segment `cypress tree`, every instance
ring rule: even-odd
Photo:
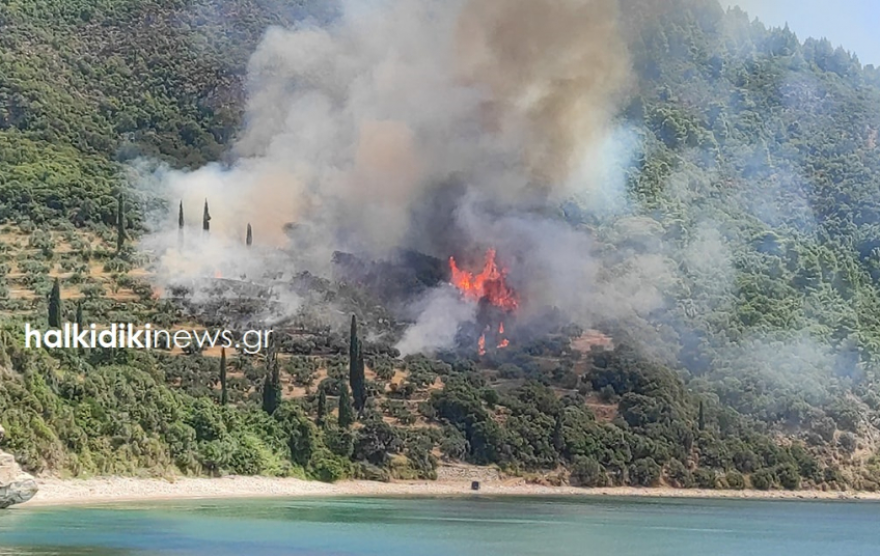
[[[357,319],[356,315],[352,315],[350,327],[350,343],[349,348],[350,370],[350,376],[352,373],[352,364],[356,359],[357,355],[358,333]]]
[[[226,353],[225,348],[221,348],[220,367],[220,377],[221,393],[221,397],[220,401],[221,405],[226,405],[228,401],[227,384]]]
[[[211,217],[209,211],[208,203],[206,198],[203,213],[203,231],[210,231],[210,223]]]
[[[565,446],[562,415],[561,413],[556,417],[555,424],[553,434],[553,442],[554,448],[557,453],[561,455]]]
[[[280,376],[273,334],[268,347],[267,362],[268,373],[263,385],[263,408],[269,415],[273,414],[278,407],[281,399]]]
[[[354,314],[351,321],[349,357],[350,361],[349,368],[349,382],[352,394],[354,406],[358,414],[362,414],[365,404],[366,399],[365,384],[365,369],[361,343],[358,338],[357,318]]]
[[[56,329],[61,328],[62,314],[62,308],[60,290],[60,283],[58,278],[55,278],[49,299],[48,312],[48,316],[49,326]]]
[[[339,386],[340,391],[338,408],[339,412],[338,421],[339,426],[343,428],[349,428],[354,423],[355,419],[354,411],[352,406],[351,397],[347,386],[344,381],[340,381]]]
[[[246,244],[249,248],[252,244],[253,240],[252,232],[252,228],[250,223],[247,224]]]
[[[77,328],[80,333],[84,328],[84,321],[82,305],[82,301],[78,301],[76,308],[75,321]],[[84,349],[82,346],[78,346],[77,351],[80,355],[84,353]]]
[[[326,407],[327,401],[326,394],[326,390],[322,388],[319,393],[318,402],[316,423],[320,426],[324,424],[327,409]]]
[[[703,401],[701,400],[699,405],[699,409],[698,426],[700,431],[703,431],[705,428],[705,406]]]
[[[179,204],[178,223],[178,249],[183,251],[184,243],[184,230],[185,224],[183,206],[182,199]]]
[[[358,341],[357,369],[357,390],[354,391],[356,396],[354,404],[358,412],[359,418],[363,416],[367,397],[366,390],[365,369],[364,356],[362,348],[362,344]]]
[[[263,388],[262,405],[263,409],[267,414],[272,415],[278,407],[280,403],[281,393],[278,367],[276,362],[271,368],[264,381]]]
[[[123,196],[120,194],[118,198],[116,219],[117,229],[117,253],[121,252],[124,244],[125,236],[124,202]]]

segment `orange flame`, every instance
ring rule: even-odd
[[[216,270],[214,274],[214,278],[217,279],[221,279],[223,278],[222,274],[220,270]]]
[[[484,268],[480,274],[474,275],[459,268],[454,258],[450,256],[450,266],[452,274],[452,282],[466,297],[476,300],[486,299],[493,305],[508,311],[514,311],[518,306],[518,300],[515,293],[507,285],[505,279],[506,272],[498,268],[495,258],[496,254],[495,249],[490,249],[487,253]]]
[[[479,353],[480,357],[486,354],[486,350],[485,345],[486,341],[485,334],[482,334],[478,342]]]
[[[498,334],[498,338],[502,338],[497,345],[497,349],[501,349],[505,348],[509,346],[509,341],[505,338],[503,338],[504,332],[504,325],[502,321],[499,325]]]

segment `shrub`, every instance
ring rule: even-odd
[[[725,481],[728,488],[735,490],[743,490],[746,485],[744,476],[740,472],[733,470],[726,473],[725,477]]]
[[[612,385],[604,385],[599,391],[599,396],[602,401],[609,404],[614,403],[619,399]]]
[[[309,465],[309,472],[314,478],[323,482],[331,483],[345,478],[351,475],[351,465],[349,461],[331,453],[329,450],[319,450],[313,455]]]
[[[848,454],[853,454],[857,447],[857,441],[855,435],[849,432],[844,432],[840,437],[838,441],[841,448]]]
[[[801,478],[797,467],[790,464],[781,466],[777,471],[776,475],[779,482],[782,487],[788,490],[796,490],[800,488]]]
[[[703,489],[716,489],[716,475],[715,471],[709,469],[701,468],[692,473],[696,487]]]
[[[572,466],[570,480],[573,485],[589,488],[603,487],[608,484],[605,468],[594,458],[581,456],[575,459]]]
[[[348,430],[333,426],[329,427],[324,430],[324,441],[328,449],[335,455],[344,458],[350,458],[354,450],[354,438],[352,433]]]
[[[750,478],[751,486],[756,489],[761,490],[770,490],[774,485],[776,481],[776,477],[772,470],[765,468],[753,473]]]
[[[509,363],[504,363],[498,370],[499,376],[504,379],[519,379],[523,377],[524,373],[522,369],[516,365]]]
[[[690,488],[694,486],[694,480],[692,474],[682,462],[676,459],[672,459],[667,463],[666,470],[666,475],[667,479],[671,485],[680,488]]]
[[[652,487],[658,484],[661,474],[661,467],[651,458],[644,458],[636,460],[630,467],[629,472],[630,483],[635,486]]]

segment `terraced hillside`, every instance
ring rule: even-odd
[[[0,422],[8,433],[4,445],[31,471],[67,475],[122,474],[267,474],[308,476],[332,481],[343,477],[433,477],[444,461],[497,466],[512,474],[548,474],[586,486],[612,484],[758,488],[880,489],[880,386],[877,363],[880,352],[877,191],[878,71],[822,40],[799,41],[788,29],[768,29],[737,11],[724,12],[715,0],[624,1],[638,84],[618,122],[632,129],[646,148],[626,170],[630,214],[600,219],[571,202],[559,208],[560,220],[595,237],[607,263],[606,280],[625,280],[636,257],[650,256],[657,269],[677,269],[662,280],[664,309],[635,322],[606,322],[594,333],[562,322],[537,338],[480,356],[474,348],[400,359],[395,347],[401,327],[360,285],[327,280],[315,288],[314,309],[333,301],[345,320],[354,313],[362,323],[369,402],[363,416],[350,427],[338,424],[339,397],[348,393],[348,331],[304,312],[280,332],[277,385],[267,357],[227,353],[228,404],[221,404],[219,351],[171,353],[99,349],[85,352],[23,349],[22,323],[47,325],[49,292],[58,278],[64,316],[75,319],[78,303],[88,322],[149,322],[175,329],[215,326],[215,318],[155,287],[151,254],[137,249],[151,211],[163,202],[131,185],[130,172],[158,160],[178,169],[234,157],[245,96],[246,61],[269,25],[334,18],[335,3],[258,0],[136,0],[114,1],[40,0],[0,4],[0,362]],[[117,249],[118,196],[124,197],[124,248]],[[267,408],[265,390],[278,386],[282,401]]]

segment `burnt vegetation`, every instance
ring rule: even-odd
[[[185,286],[158,296],[141,270],[146,266],[132,246],[144,228],[144,212],[155,200],[124,191],[124,162],[146,154],[183,169],[222,159],[240,124],[245,64],[266,26],[334,15],[327,2],[129,0],[111,3],[44,0],[0,7],[0,312],[0,420],[7,433],[3,443],[31,472],[57,471],[74,475],[155,473],[295,475],[327,480],[435,477],[443,461],[491,465],[543,481],[592,486],[621,485],[717,488],[880,488],[880,385],[877,373],[880,350],[880,157],[878,151],[880,71],[822,40],[799,40],[789,29],[768,29],[735,10],[726,14],[714,0],[671,0],[659,3],[628,2],[632,49],[641,84],[622,117],[649,146],[629,170],[629,194],[643,209],[636,223],[598,221],[571,204],[559,211],[572,225],[586,228],[621,258],[650,248],[638,231],[646,218],[660,233],[664,256],[685,273],[663,293],[670,310],[622,330],[607,322],[603,331],[615,345],[548,314],[543,326],[479,357],[467,330],[457,351],[401,358],[394,346],[404,325],[396,317],[400,300],[449,279],[445,262],[410,252],[387,264],[338,254],[336,281],[306,275],[287,277],[284,287],[309,294],[310,304],[296,318],[278,324],[276,349],[268,356],[213,352],[24,350],[20,322],[46,325],[66,321],[150,322],[160,326],[228,326],[242,330],[257,323],[276,300],[272,288],[217,279],[210,303],[192,302]],[[730,252],[732,287],[724,289],[694,255],[717,245]],[[330,303],[345,309],[341,324],[314,317]],[[718,232],[708,242],[701,226],[708,219]]]

